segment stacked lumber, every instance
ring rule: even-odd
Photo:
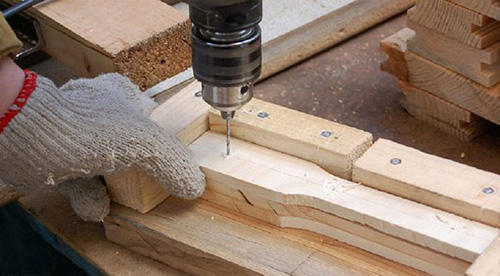
[[[500,233],[500,176],[428,154],[382,138],[374,143],[370,133],[255,99],[243,107],[233,120],[232,156],[224,156],[224,129],[219,114],[194,95],[200,88],[199,82],[193,82],[155,109],[151,117],[158,125],[177,135],[190,148],[206,177],[207,187],[202,198],[193,202],[184,202],[170,198],[158,204],[159,184],[140,171],[121,172],[106,179],[108,189],[114,190],[113,200],[125,206],[114,205],[104,223],[107,239],[189,274],[228,274],[330,275],[343,274],[336,268],[334,251],[326,245],[341,242],[408,267],[401,269],[394,265],[396,275],[415,274],[418,270],[435,275],[463,275],[471,266],[470,276],[484,268],[495,273],[500,269],[495,263],[486,268],[480,264],[496,258],[497,238]],[[123,199],[141,198],[141,202],[119,200]],[[374,272],[361,269],[361,274]],[[477,258],[480,263],[471,267]],[[384,276],[392,272],[380,271]],[[184,261],[188,255],[190,263]]]
[[[401,104],[412,115],[446,132],[468,141],[478,136],[488,128],[490,122],[500,125],[500,7],[496,1],[486,0],[476,1],[454,0],[416,0],[416,6],[408,11],[407,28],[382,41],[381,48],[390,57],[382,64],[381,69],[399,78],[399,87],[404,95]]]

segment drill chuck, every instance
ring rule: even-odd
[[[222,112],[223,117],[234,116],[234,112],[250,100],[253,96],[253,85],[260,75],[261,71],[261,31],[258,25],[262,17],[262,0],[251,0],[239,4],[209,9],[196,6],[190,6],[190,13],[193,24],[192,32],[193,44],[193,69],[195,78],[201,82],[203,99],[212,106]]]

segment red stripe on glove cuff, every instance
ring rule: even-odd
[[[12,105],[4,114],[0,119],[0,135],[4,129],[10,122],[22,109],[24,107],[30,96],[37,87],[37,74],[34,72],[28,70],[24,70],[25,78],[23,87],[16,98],[14,103]]]

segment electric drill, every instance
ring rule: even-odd
[[[230,155],[230,120],[235,116],[235,111],[248,102],[253,96],[253,85],[260,75],[261,71],[261,32],[259,24],[262,19],[262,0],[188,0],[191,20],[193,24],[192,31],[192,39],[193,43],[192,52],[194,77],[202,83],[202,97],[210,105],[221,112],[222,118],[226,120],[227,145],[227,155]]]

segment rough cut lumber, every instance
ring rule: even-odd
[[[385,139],[379,139],[361,158],[356,161],[353,173],[353,181],[384,191],[453,213],[457,215],[491,225],[500,228],[500,176],[493,173],[488,172],[419,151]],[[393,165],[390,161],[395,158],[401,160],[401,164]],[[489,188],[494,190],[490,195],[482,191]]]
[[[408,19],[407,26],[416,32],[416,36],[408,41],[408,49],[413,52],[433,62],[443,66],[464,76],[487,87],[491,87],[497,84],[500,80],[500,42],[497,43],[483,50],[474,48],[447,37]]]
[[[450,256],[471,262],[493,241],[500,230],[467,220],[460,217],[357,184],[331,175],[312,163],[256,145],[233,138],[233,153],[226,158],[221,147],[225,140],[224,135],[207,132],[189,146],[207,178],[208,183],[214,181],[242,191],[245,196],[255,195],[267,200],[286,205],[297,205],[314,208],[373,228],[384,233],[427,247]]]
[[[197,275],[264,275],[365,275],[369,274],[388,275],[422,275],[422,273],[324,237],[291,229],[283,229],[222,210],[203,200],[188,202],[170,198],[148,214],[141,214],[125,207],[116,205],[112,206],[111,215],[105,219],[106,236],[116,242],[186,273]]]
[[[353,162],[363,154],[372,144],[372,137],[370,133],[286,108],[259,100],[254,99],[238,111],[231,125],[231,136],[238,138],[294,156],[311,161],[331,173],[346,179],[351,179]],[[225,133],[225,122],[221,117],[219,111],[211,110],[209,117],[210,130],[221,133]],[[259,117],[263,111],[268,116],[264,118]],[[320,134],[327,132],[331,135],[326,137]]]
[[[264,17],[261,24],[263,48],[263,67],[261,79],[269,77],[330,47],[339,43],[397,14],[403,12],[414,4],[415,0],[343,0],[339,1],[321,0],[314,1],[304,0],[263,0]],[[186,14],[188,10],[186,3],[179,3],[174,6]]]
[[[447,102],[437,97],[406,82],[400,81],[399,88],[404,96],[399,103],[413,116],[431,125],[464,141],[470,141],[482,134],[489,128],[490,123],[482,118],[462,108]]]
[[[500,41],[500,22],[492,19],[484,15],[465,8],[446,0],[420,0],[416,2],[416,6],[408,11],[408,18],[413,21],[428,28],[435,30],[441,34],[457,40],[472,47],[483,49],[495,43]]]
[[[500,275],[500,234],[497,238],[483,253],[473,264],[467,271],[467,276],[483,276]]]
[[[382,41],[382,49],[387,48],[391,48],[391,52],[399,52],[405,54],[405,62],[388,62],[394,65],[407,66],[406,71],[408,74],[407,79],[401,79],[444,100],[454,104],[497,124],[500,124],[500,84],[491,88],[487,88],[468,79],[456,73],[408,51],[405,51],[408,36],[412,31],[408,29],[404,29],[392,36],[387,38]],[[395,77],[401,77],[397,73]],[[390,54],[389,59],[393,58]]]
[[[147,88],[186,69],[191,64],[190,31],[190,24],[187,17],[173,8],[158,0],[146,0],[142,1],[126,0],[65,0],[63,1],[46,1],[30,10],[30,14],[40,22],[45,44],[44,51],[65,64],[81,76],[94,76],[104,72],[117,71],[127,76],[142,89]],[[16,0],[3,0],[9,3],[19,2]]]
[[[500,21],[500,6],[497,0],[450,0],[450,1],[467,8],[495,19],[499,21]]]

